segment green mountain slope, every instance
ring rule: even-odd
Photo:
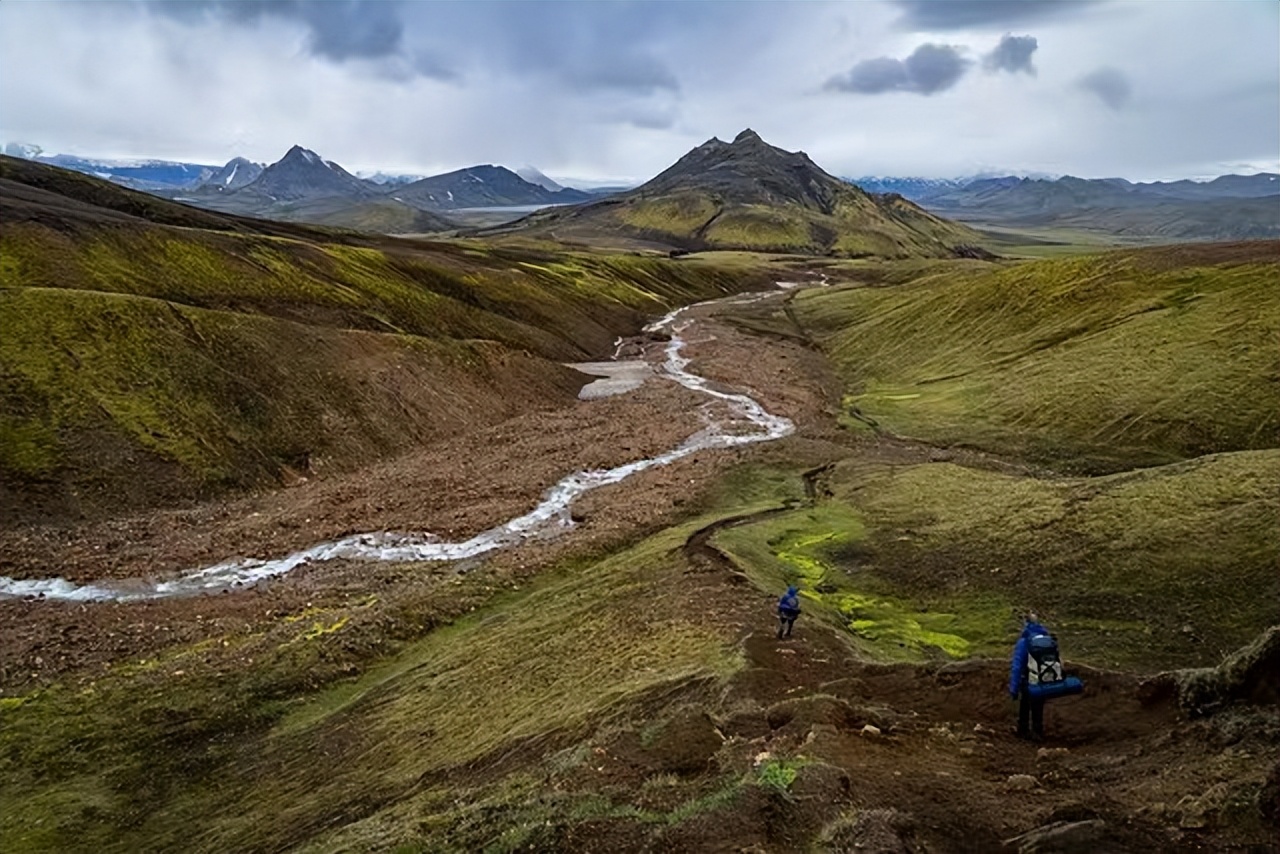
[[[1028,455],[1080,470],[1104,470],[1173,461],[1206,453],[1276,447],[1280,421],[1280,357],[1274,345],[1280,336],[1280,245],[1260,242],[1152,249],[1025,264],[994,272],[939,273],[898,288],[806,292],[793,302],[798,318],[813,330],[843,372],[847,385],[846,407],[896,433],[944,445],[957,444]]]
[[[668,169],[640,187],[599,202],[540,212],[490,233],[527,233],[571,242],[615,239],[619,236],[680,249],[731,249],[828,254],[850,257],[951,257],[957,248],[979,239],[972,230],[936,217],[899,196],[875,196],[825,173],[802,152],[790,153],[770,145],[748,129],[728,144],[715,138],[692,150]]]

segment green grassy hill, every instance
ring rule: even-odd
[[[1280,335],[1280,244],[1262,242],[1150,249],[1017,265],[1002,270],[928,274],[902,287],[808,292],[793,301],[795,314],[832,356],[846,381],[846,409],[894,433],[942,445],[959,445],[1030,456],[1069,470],[1101,471],[1174,461],[1206,453],[1276,447],[1280,423],[1280,354],[1274,346]]]
[[[845,388],[841,420],[865,445],[825,475],[815,507],[721,533],[718,541],[747,571],[769,586],[799,581],[819,610],[850,629],[868,655],[908,660],[1002,654],[1009,617],[1034,609],[1048,618],[1078,661],[1140,669],[1210,663],[1280,620],[1280,528],[1280,350],[1280,251],[1274,242],[1152,248],[1025,264],[999,269],[921,264],[866,271],[870,286],[799,292],[786,313],[830,355]]]
[[[0,518],[8,520],[111,512],[277,482],[286,471],[344,469],[534,408],[571,402],[583,378],[556,363],[604,354],[618,334],[677,304],[746,287],[752,276],[638,256],[553,253],[467,244],[423,244],[208,214],[47,166],[4,160],[0,177],[7,185],[0,235]]]

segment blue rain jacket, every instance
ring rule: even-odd
[[[1009,692],[1011,697],[1016,697],[1025,680],[1028,654],[1028,642],[1032,636],[1050,633],[1045,627],[1036,622],[1028,621],[1025,626],[1014,648],[1011,660],[1010,669]]]
[[[793,618],[799,615],[801,611],[798,599],[798,588],[791,586],[783,596],[779,599],[777,607],[778,613],[789,618]]]

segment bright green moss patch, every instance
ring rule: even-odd
[[[757,784],[780,794],[788,794],[799,773],[805,762],[801,759],[782,760],[778,759],[771,759],[761,764],[756,770],[756,780]]]
[[[1280,450],[1221,454],[1164,467],[1094,478],[1037,480],[943,464],[882,468],[841,464],[828,481],[836,501],[854,505],[869,531],[860,548],[832,555],[841,567],[863,567],[877,581],[876,598],[931,599],[928,615],[905,612],[927,629],[950,632],[935,610],[1004,634],[1012,615],[1034,609],[1060,630],[1073,658],[1106,666],[1153,667],[1211,663],[1280,620],[1280,577],[1275,570],[1275,555],[1280,553]],[[961,637],[974,638],[972,630],[956,630]]]
[[[895,644],[904,658],[942,654],[951,658],[967,658],[980,651],[991,655],[1004,643],[1010,616],[1009,606],[996,598],[985,600],[973,596],[960,597],[949,603],[957,613],[938,612],[894,597],[854,594],[838,594],[835,598],[839,612],[850,630],[891,654]],[[883,582],[873,586],[884,588]]]
[[[717,533],[715,543],[767,589],[782,589],[788,584],[799,585],[809,619],[827,618],[839,622],[859,640],[862,650],[870,656],[887,660],[916,660],[936,656],[959,658],[990,653],[1004,645],[1012,621],[1009,605],[998,596],[975,596],[956,591],[939,595],[933,590],[901,590],[878,575],[863,544],[869,532],[863,518],[849,504],[827,500],[813,507]]]
[[[740,206],[727,211],[715,220],[705,232],[704,238],[710,244],[775,251],[786,251],[810,247],[814,242],[808,223],[803,215],[791,212],[784,208],[769,206]]]
[[[617,215],[622,222],[635,228],[681,236],[690,236],[716,214],[718,207],[708,196],[700,193],[688,193],[660,199],[634,201],[621,208]]]

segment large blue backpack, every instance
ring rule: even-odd
[[[1077,678],[1064,676],[1063,667],[1056,640],[1051,634],[1037,634],[1028,639],[1027,654],[1027,690],[1030,695],[1046,699],[1059,696],[1081,693],[1083,689],[1083,683]]]
[[[1028,686],[1043,686],[1061,681],[1064,677],[1062,665],[1056,640],[1051,634],[1037,634],[1028,639]]]

